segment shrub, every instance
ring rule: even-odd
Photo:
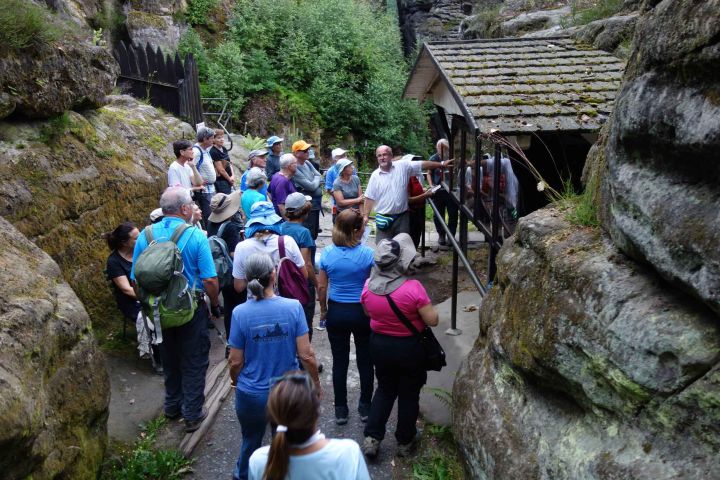
[[[217,7],[218,0],[189,0],[187,9],[185,13],[185,17],[188,23],[192,25],[206,25],[208,18],[208,14]]]
[[[60,38],[62,32],[55,22],[48,10],[31,2],[20,0],[5,0],[0,11],[0,50],[7,50],[11,52],[15,52],[52,43]]]
[[[584,25],[596,20],[611,17],[622,9],[624,0],[599,0],[588,3],[578,0],[571,1],[571,11],[574,25]]]

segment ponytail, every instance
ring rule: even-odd
[[[270,284],[272,273],[274,269],[274,264],[270,256],[264,253],[256,253],[249,256],[245,263],[245,276],[249,281],[247,287],[250,292],[254,295],[257,300],[264,299],[264,291]]]
[[[104,233],[102,236],[106,241],[110,250],[112,251],[117,250],[125,244],[130,238],[130,233],[137,228],[133,222],[123,222],[112,231]]]
[[[279,380],[273,387],[268,398],[267,412],[272,428],[276,431],[271,444],[263,480],[283,480],[288,472],[291,445],[302,444],[312,437],[315,432],[320,411],[320,399],[312,381],[307,373],[297,372],[289,372]]]

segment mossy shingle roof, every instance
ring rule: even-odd
[[[571,38],[518,38],[453,42],[437,42],[425,44],[405,89],[404,97],[422,99],[429,95],[436,82],[444,77],[474,119],[481,132],[496,130],[505,133],[516,133],[534,131],[569,131],[592,132],[598,130],[611,111],[625,66],[624,62],[608,53],[579,45]]]

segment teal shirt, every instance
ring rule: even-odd
[[[243,192],[241,199],[242,208],[247,218],[251,217],[250,216],[250,211],[253,204],[260,201],[267,201],[266,196],[258,190],[248,189]]]

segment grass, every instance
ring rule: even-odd
[[[597,213],[597,207],[593,201],[590,188],[586,188],[584,192],[580,194],[576,193],[573,187],[571,180],[565,180],[563,191],[561,194],[561,198],[558,202],[560,206],[566,207],[566,211],[565,218],[571,223],[578,226],[597,227],[599,224]]]
[[[166,419],[162,415],[144,425],[140,437],[130,450],[121,453],[120,458],[116,460],[102,472],[101,480],[172,480],[179,479],[192,471],[191,465],[192,461],[185,458],[179,451],[155,448],[155,441],[159,432],[166,425]]]
[[[621,10],[623,5],[623,0],[599,0],[591,2],[585,2],[578,0],[571,1],[571,15],[574,25],[584,25],[592,22],[596,20],[607,18],[612,16]]]
[[[415,458],[412,467],[412,479],[417,480],[458,480],[466,478],[464,472],[453,436],[451,427],[431,424],[426,424],[423,439],[423,444],[428,446]]]
[[[32,47],[37,47],[49,44],[59,39],[62,33],[61,29],[55,24],[50,12],[46,9],[25,0],[5,0],[3,6],[0,10],[0,49],[12,52],[19,52]]]
[[[47,144],[51,144],[56,142],[66,133],[70,126],[70,118],[67,112],[62,113],[62,114],[50,119],[41,129],[38,139],[43,143]]]

